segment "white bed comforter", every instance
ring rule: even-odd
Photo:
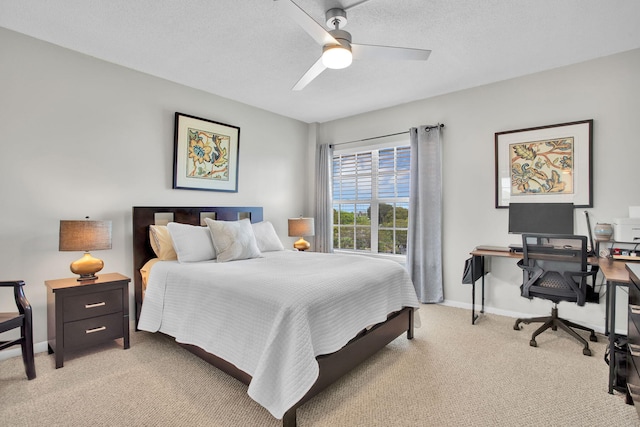
[[[286,411],[304,396],[317,379],[319,370],[315,356],[337,351],[365,327],[386,320],[387,315],[402,308],[419,306],[413,285],[405,269],[396,262],[360,256],[284,251],[264,253],[262,258],[223,263],[209,262],[180,264],[176,261],[163,261],[155,264],[150,274],[138,326],[143,330],[168,334],[181,343],[195,345],[230,362],[253,377],[248,390],[249,396],[280,419]]]

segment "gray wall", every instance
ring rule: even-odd
[[[471,249],[478,244],[506,245],[517,241],[517,236],[507,235],[507,210],[494,208],[494,132],[594,118],[594,209],[589,209],[594,223],[627,216],[627,206],[640,204],[640,193],[635,187],[640,147],[634,126],[640,108],[640,50],[330,122],[310,125],[98,60],[0,28],[0,192],[4,212],[0,224],[0,268],[2,279],[19,278],[27,281],[27,293],[34,307],[37,350],[43,351],[46,338],[46,307],[45,280],[72,276],[67,265],[82,254],[57,252],[59,219],[80,219],[86,216],[113,220],[113,250],[94,253],[105,260],[105,270],[132,275],[131,244],[131,207],[135,205],[262,205],[286,246],[294,240],[286,236],[286,217],[313,213],[313,150],[306,149],[311,143],[348,141],[399,132],[420,124],[445,122],[444,139],[444,263],[446,304],[469,307],[471,290],[460,282],[462,264]],[[173,119],[177,111],[241,127],[239,190],[238,194],[171,189],[173,154]],[[489,278],[487,301],[489,311],[510,315],[547,313],[550,304],[519,297],[519,271],[510,260],[496,260]],[[604,303],[583,308],[562,304],[561,314],[603,329]],[[582,209],[576,211],[577,232],[586,233]],[[11,303],[0,298],[0,311],[10,310]],[[624,310],[620,309],[618,324],[624,328]]]
[[[593,224],[628,216],[628,206],[640,206],[640,191],[636,186],[640,156],[640,143],[635,125],[640,111],[640,49],[575,65],[445,95],[322,124],[318,128],[318,143],[337,143],[399,132],[421,124],[445,123],[444,134],[444,279],[446,304],[470,307],[470,286],[461,284],[462,263],[474,246],[481,244],[506,245],[518,242],[519,236],[507,234],[508,210],[494,208],[494,133],[504,131],[590,119],[594,119],[593,162],[593,208],[589,210]],[[487,304],[490,311],[507,315],[544,314],[550,310],[549,302],[524,300],[519,294],[520,271],[511,260],[493,258],[493,273],[488,276]],[[604,329],[604,298],[601,304],[579,308],[574,304],[562,303],[560,309],[562,315]],[[583,209],[576,209],[576,233],[587,234]],[[619,309],[617,326],[626,329],[626,309]],[[619,292],[621,306],[626,295]]]
[[[34,308],[35,340],[41,352],[46,338],[46,303],[45,280],[72,276],[68,265],[83,253],[58,252],[59,219],[107,219],[113,221],[113,249],[92,254],[105,260],[104,272],[118,272],[132,277],[131,206],[184,205],[240,205],[263,206],[265,218],[271,221],[286,246],[294,242],[287,235],[286,219],[304,213],[306,182],[304,159],[308,150],[308,124],[153,77],[83,55],[0,28],[0,193],[2,201],[2,220],[0,224],[0,275],[3,280],[22,279],[27,283],[26,292]],[[176,111],[240,127],[239,193],[229,193],[171,189],[173,176],[174,115]],[[10,311],[12,303],[3,295],[0,299],[0,311]]]

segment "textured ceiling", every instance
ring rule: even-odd
[[[348,10],[348,23],[345,29],[351,33],[354,43],[389,45],[433,50],[428,62],[358,60],[345,70],[327,70],[300,92],[292,92],[291,88],[321,54],[321,47],[278,7],[277,0],[0,0],[0,26],[114,63],[306,122],[322,122],[583,61],[640,47],[640,0],[547,0],[525,1],[499,0],[370,0]],[[325,10],[339,6],[347,8],[362,0],[294,0],[316,21],[323,24]]]

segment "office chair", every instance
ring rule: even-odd
[[[590,269],[587,260],[587,240],[586,236],[562,235],[523,234],[523,259],[517,264],[523,271],[523,283],[521,287],[521,296],[531,299],[534,297],[549,300],[554,303],[551,316],[522,319],[517,319],[514,326],[514,330],[520,330],[520,323],[544,323],[532,335],[530,346],[537,347],[536,336],[549,328],[555,330],[559,327],[584,345],[583,354],[590,357],[591,353],[587,341],[573,329],[577,329],[590,332],[589,341],[598,341],[594,330],[558,317],[557,304],[561,301],[575,302],[580,306],[584,306],[587,301],[592,302],[598,302],[598,295],[589,284],[587,278],[592,277],[591,283],[595,283],[596,269]]]
[[[27,377],[30,380],[34,379],[36,375],[34,356],[32,326],[32,309],[23,291],[24,281],[7,281],[5,282],[0,282],[0,287],[13,287],[15,301],[19,312],[4,313],[0,313],[0,333],[6,332],[15,329],[20,328],[20,338],[9,341],[0,341],[0,351],[12,346],[20,344],[22,349],[22,356]]]

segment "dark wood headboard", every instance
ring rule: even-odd
[[[156,224],[156,214],[162,217],[159,223],[165,224],[170,221],[194,225],[204,225],[204,217],[208,216],[212,219],[230,221],[249,218],[252,223],[263,221],[263,207],[162,207],[133,207],[133,262],[135,293],[135,304],[136,308],[135,319],[137,328],[142,302],[142,279],[140,270],[148,260],[155,257],[149,241],[149,226]]]

